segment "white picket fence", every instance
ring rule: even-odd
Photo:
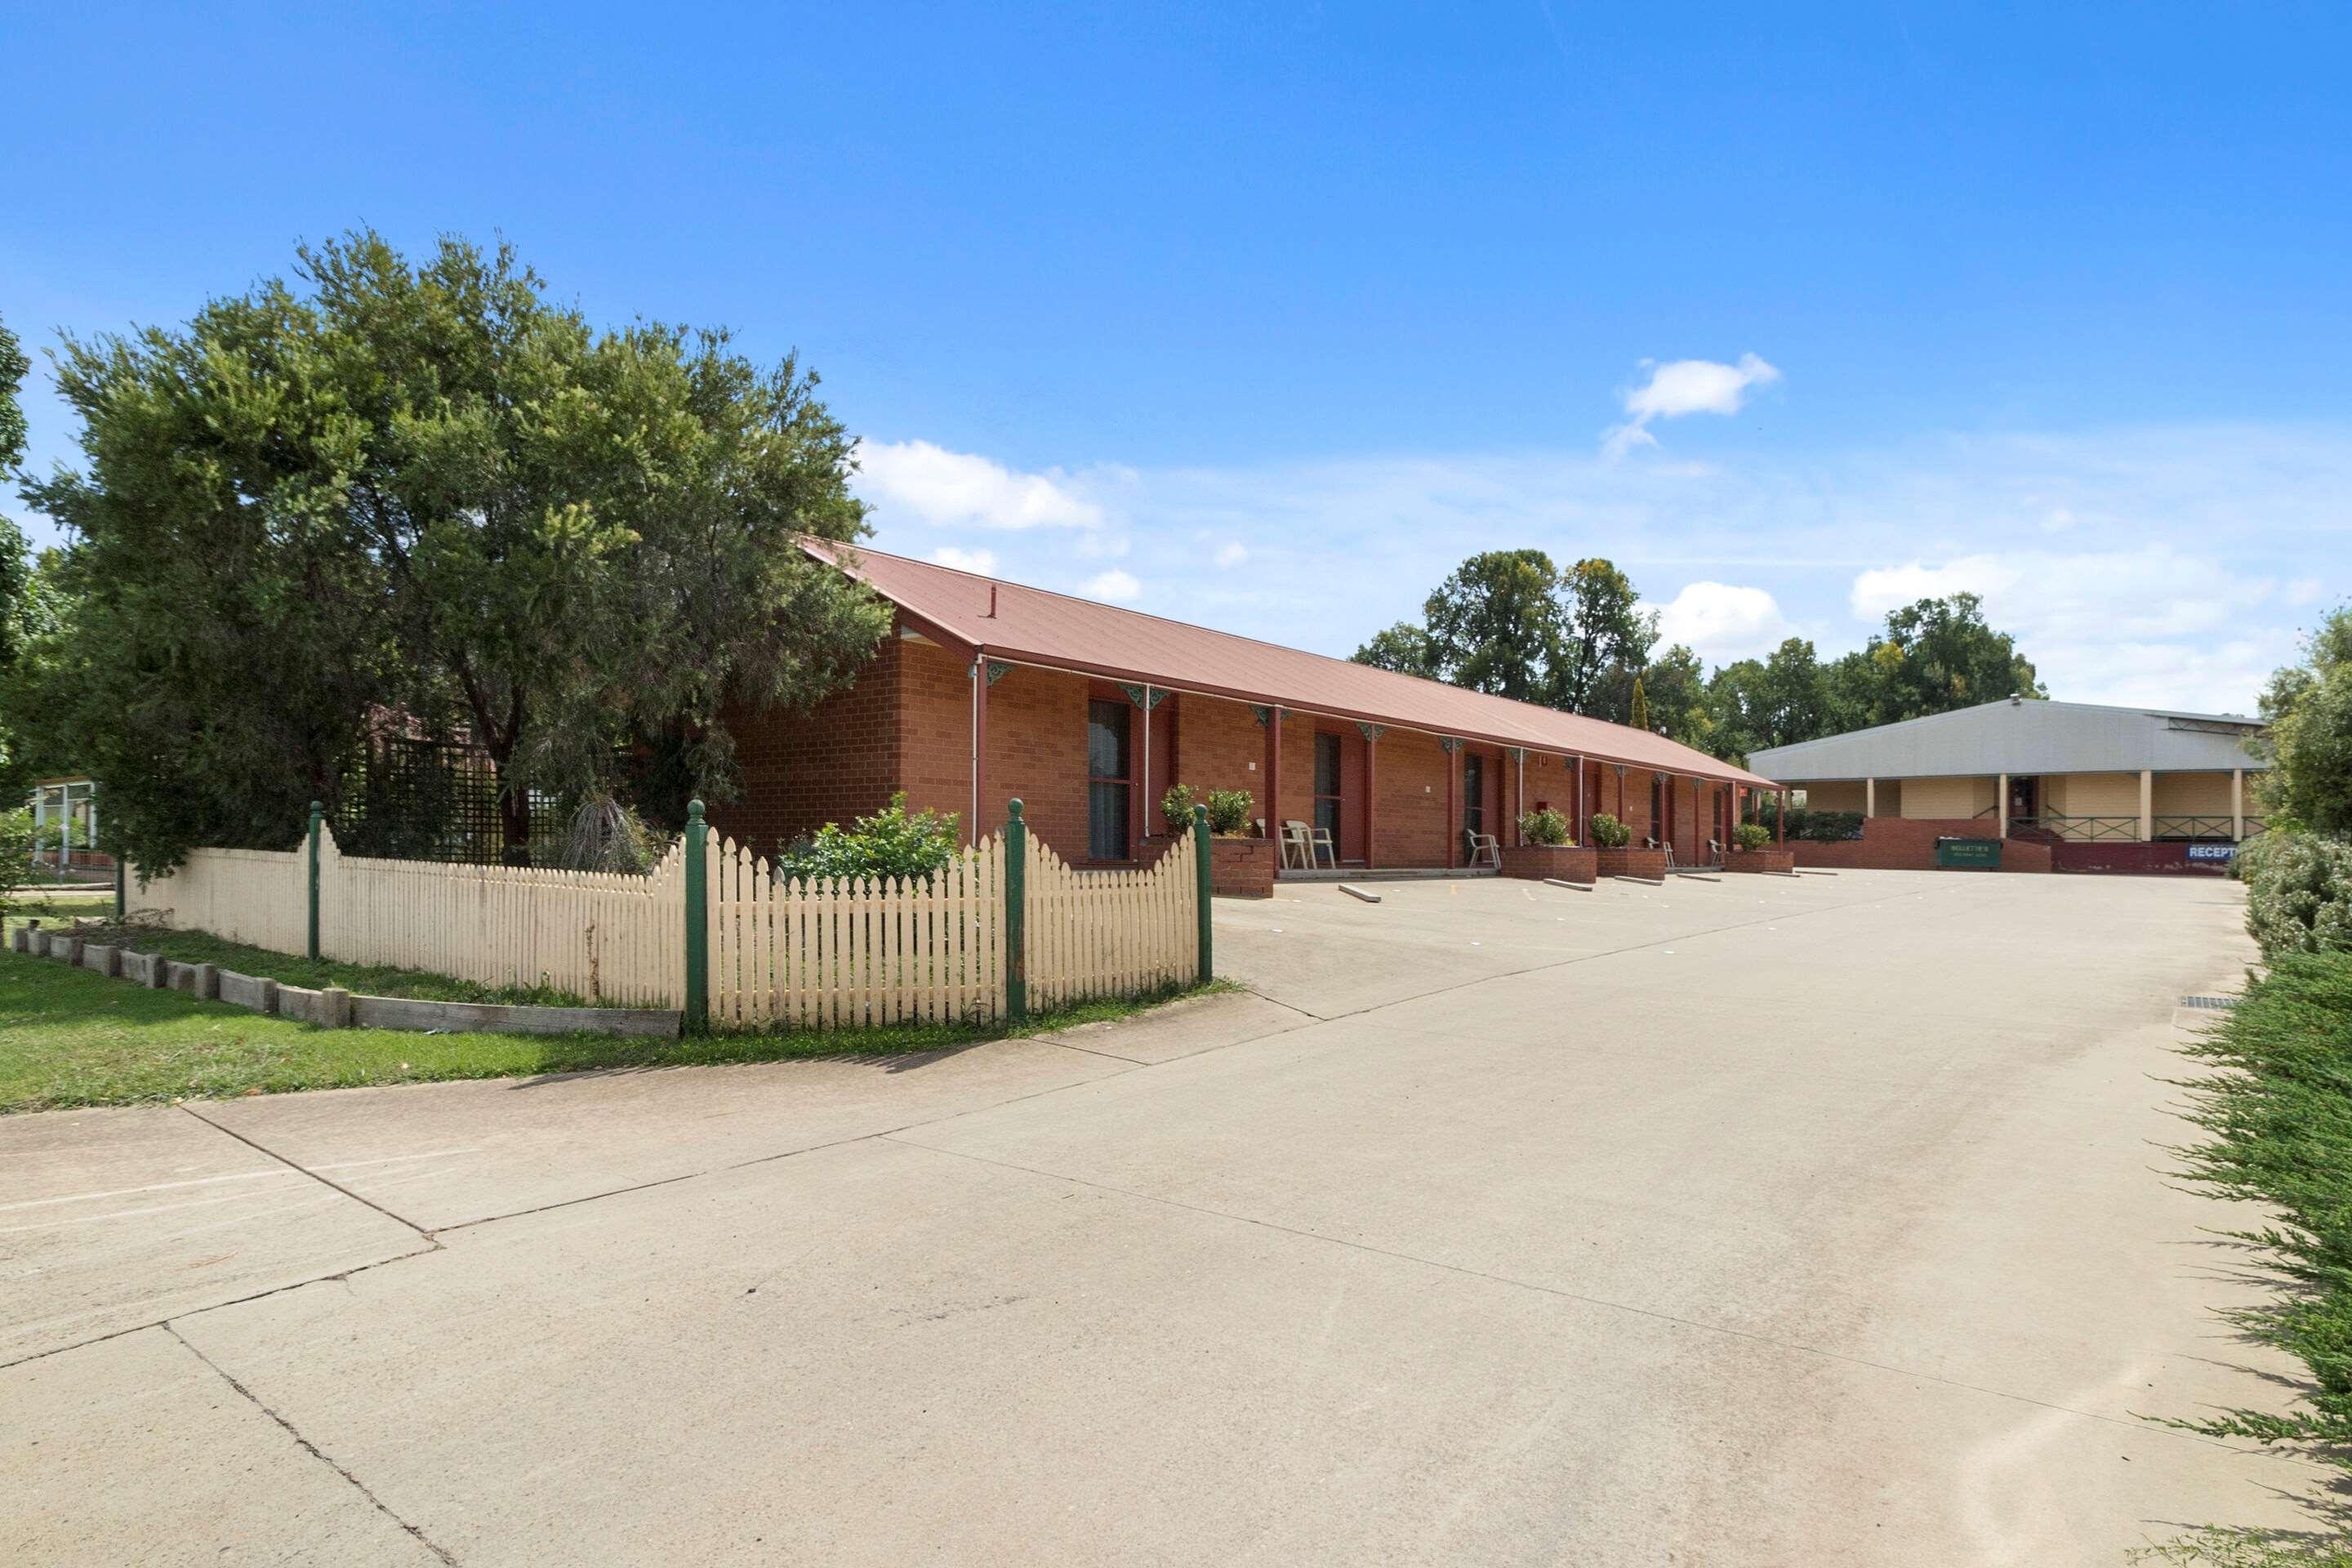
[[[330,959],[428,971],[488,985],[548,985],[600,1005],[677,1006],[684,989],[684,854],[675,844],[649,875],[583,872],[543,868],[446,864],[343,856],[329,830],[323,835],[320,856],[320,953]],[[299,935],[291,952],[306,951]]]
[[[1199,943],[1195,847],[1192,835],[1184,835],[1148,869],[1073,869],[1034,834],[1027,836],[1025,944],[1028,1006],[1038,1010],[1097,997],[1136,994],[1190,980],[1197,972]]]
[[[1008,1013],[1007,904],[1011,854],[1001,831],[965,849],[930,878],[779,880],[766,858],[706,835],[707,995],[714,1028],[847,1028],[909,1022],[996,1022]],[[547,985],[598,1003],[670,1007],[686,1005],[686,852],[675,845],[647,877],[344,856],[327,831],[320,851],[320,952],[331,960],[425,970],[491,985]],[[1188,981],[1199,972],[1198,851],[1187,835],[1145,870],[1078,870],[1028,835],[1023,869],[1027,1007],[1035,1011],[1094,997],[1137,994]],[[307,851],[202,849],[131,897],[134,910],[178,928],[197,929],[286,953],[308,951]]]
[[[1005,1014],[1004,837],[999,833],[965,850],[930,878],[775,879],[769,861],[725,839],[709,842],[709,1005],[713,1027],[839,1027],[906,1022],[994,1021]]]

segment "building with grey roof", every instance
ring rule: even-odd
[[[1756,752],[1748,759],[1752,769],[1805,792],[1807,809],[1885,817],[1977,822],[1988,836],[2033,837],[2057,843],[2108,842],[2235,844],[2262,830],[2261,817],[2248,815],[2246,775],[2267,765],[2246,748],[2263,728],[2256,718],[2150,708],[2012,699]]]

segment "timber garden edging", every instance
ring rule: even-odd
[[[677,1010],[551,1006],[450,1002],[356,994],[337,987],[312,989],[219,968],[211,963],[189,964],[118,946],[90,943],[70,931],[17,928],[10,944],[16,952],[50,957],[146,988],[181,990],[197,997],[330,1028],[363,1027],[426,1032],[482,1032],[538,1035],[583,1033],[676,1037],[680,1032],[681,1015]]]

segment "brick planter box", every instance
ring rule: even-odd
[[[1725,858],[1723,868],[1728,871],[1775,874],[1793,874],[1796,864],[1796,850],[1785,847],[1768,847],[1755,850],[1734,850]]]
[[[1211,837],[1211,889],[1213,896],[1249,898],[1269,898],[1273,896],[1278,841],[1266,837]]]
[[[1661,879],[1666,875],[1666,852],[1663,849],[1652,849],[1630,846],[1619,848],[1600,847],[1595,850],[1597,859],[1596,875],[1602,877],[1628,877]]]
[[[1501,847],[1501,872],[1504,877],[1589,883],[1596,880],[1599,851],[1591,847],[1527,845]]]

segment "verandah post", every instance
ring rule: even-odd
[[[1212,931],[1212,857],[1206,805],[1196,804],[1194,807],[1193,840],[1196,856],[1196,897],[1198,932],[1198,982],[1205,985],[1213,979]]]
[[[1028,1016],[1025,981],[1025,854],[1027,832],[1023,814],[1024,805],[1018,797],[1009,800],[1006,836],[1007,862],[1004,874],[1005,903],[1004,916],[1007,1016],[1012,1024],[1024,1024]]]
[[[322,803],[315,800],[310,803],[307,844],[307,957],[314,963],[320,959],[320,867],[323,814]]]
[[[706,844],[707,835],[703,803],[697,798],[689,802],[684,844],[685,863],[685,954],[686,967],[682,1026],[685,1033],[695,1035],[709,1033],[708,984],[708,919]]]

